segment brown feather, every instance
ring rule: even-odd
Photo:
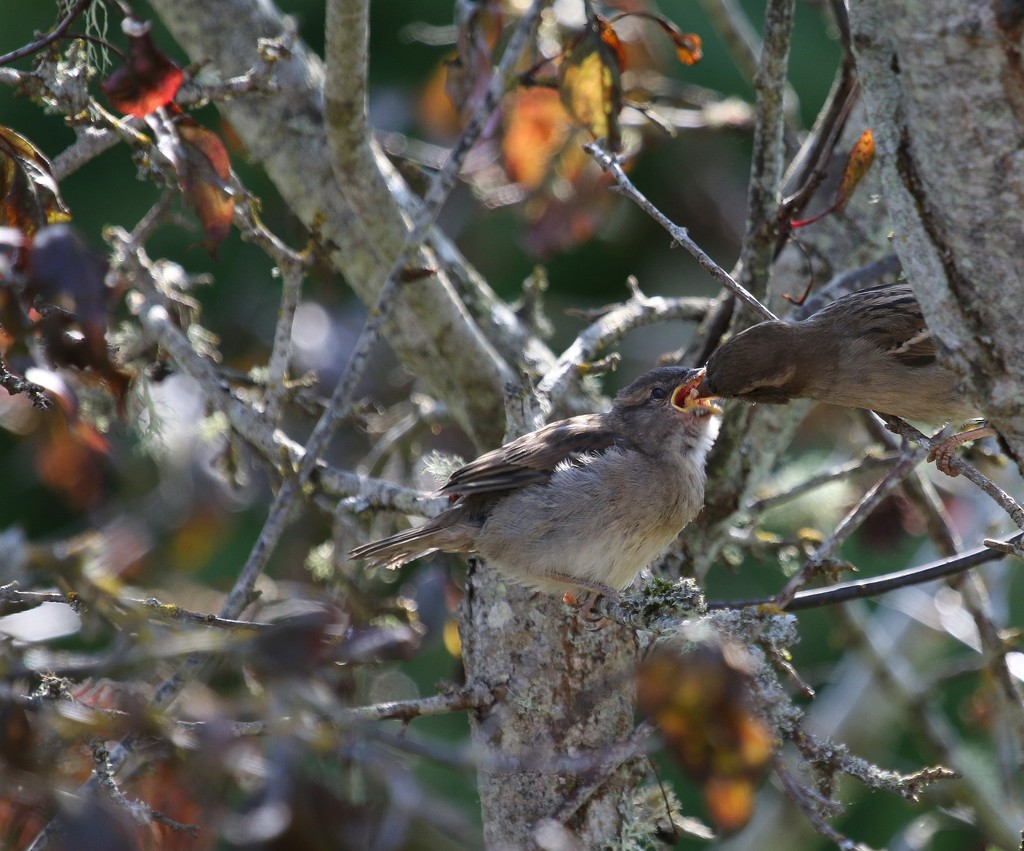
[[[909,285],[897,285],[872,288],[842,297],[799,323],[767,322],[750,327],[719,347],[709,358],[703,388],[709,393],[754,402],[783,403],[796,398],[809,398],[840,405],[870,409],[922,422],[962,421],[976,415],[975,408],[959,389],[957,378],[938,361],[935,344]]]
[[[577,460],[584,455],[603,451],[615,443],[615,434],[610,430],[607,413],[580,416],[550,424],[534,432],[523,436],[500,448],[489,452],[454,472],[437,493],[441,495],[462,495],[497,492],[533,484],[546,483],[558,465]]]
[[[478,552],[512,580],[551,591],[577,586],[592,589],[623,588],[666,546],[703,505],[704,461],[717,427],[706,409],[672,403],[677,393],[688,399],[701,373],[683,367],[663,367],[644,374],[617,395],[610,412],[576,417],[543,427],[483,456],[455,471],[439,492],[457,498],[453,506],[421,526],[354,549],[350,557],[371,559],[374,565],[393,567],[435,551]]]

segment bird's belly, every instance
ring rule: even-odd
[[[552,580],[551,576],[570,576],[620,589],[629,585],[637,574],[668,547],[697,510],[676,495],[656,497],[628,503],[613,493],[604,492],[573,502],[573,507],[566,508],[564,499],[557,502],[544,499],[546,486],[527,490],[503,501],[492,511],[477,540],[476,550],[515,581],[550,591],[565,590],[567,583]]]

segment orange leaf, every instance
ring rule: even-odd
[[[612,23],[627,17],[640,17],[654,22],[666,33],[673,42],[678,60],[683,64],[689,66],[694,64],[702,58],[702,40],[698,35],[691,33],[684,33],[673,23],[662,16],[642,11],[622,13],[614,17]]]
[[[187,167],[184,172],[183,187],[190,196],[205,232],[204,246],[212,256],[229,231],[233,216],[234,200],[220,185],[230,180],[230,159],[218,135],[187,118],[178,125],[178,131],[187,155]]]
[[[719,830],[726,833],[732,833],[746,825],[752,815],[754,806],[754,786],[749,779],[728,777],[711,777],[704,786],[704,799],[711,819]]]
[[[789,226],[795,230],[820,220],[829,214],[843,209],[854,191],[869,170],[875,158],[875,149],[872,130],[868,128],[860,136],[848,156],[846,165],[833,204],[825,210],[804,220],[792,221]]]
[[[570,119],[560,100],[559,93],[552,89],[538,88],[526,88],[513,91],[506,99],[506,106],[503,110],[505,124],[501,147],[506,171],[511,178],[529,190],[537,189],[548,175],[552,160],[566,143],[570,130]]]
[[[452,72],[452,63],[455,59],[455,53],[444,60],[423,84],[416,105],[417,117],[429,139],[447,140],[457,136],[463,122],[447,91],[449,76]]]
[[[749,661],[741,647],[733,645],[706,644],[682,656],[665,650],[653,653],[640,667],[638,673],[638,704],[643,712],[654,720],[669,750],[692,777],[703,784],[709,814],[720,829],[731,831],[743,826],[752,812],[754,787],[771,756],[774,745],[772,733],[750,705],[751,675]]]
[[[873,163],[875,156],[875,149],[872,130],[868,128],[859,137],[849,155],[837,195],[836,209],[842,209]]]

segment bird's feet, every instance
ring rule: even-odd
[[[955,452],[958,447],[967,442],[995,435],[996,431],[990,426],[984,425],[969,429],[950,436],[940,444],[929,451],[928,462],[935,462],[937,469],[951,477],[956,477],[961,474],[950,466]]]
[[[577,616],[584,624],[587,631],[593,631],[601,628],[607,619],[599,614],[595,616],[592,610],[599,597],[605,597],[614,603],[621,604],[621,595],[614,589],[609,586],[594,582],[585,582],[578,579],[573,579],[574,584],[591,590],[582,604],[574,592],[568,590],[563,596],[563,602],[568,605],[578,607]]]

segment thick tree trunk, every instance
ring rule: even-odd
[[[858,68],[873,125],[887,203],[893,219],[895,246],[930,327],[940,342],[942,357],[964,378],[964,389],[1002,434],[1019,467],[1024,461],[1024,302],[1024,68],[1022,62],[1024,7],[1018,2],[990,2],[986,0],[856,0],[849,5]]]
[[[588,632],[574,614],[567,615],[561,602],[545,594],[532,595],[494,579],[485,564],[469,578],[463,613],[463,656],[469,677],[504,687],[504,696],[485,713],[471,719],[474,745],[483,762],[478,777],[486,847],[491,851],[532,848],[549,831],[559,831],[563,821],[582,848],[599,848],[613,842],[621,834],[623,806],[645,773],[642,761],[632,759],[604,773],[614,747],[627,740],[633,728],[633,671],[637,655],[636,633],[616,623]],[[561,809],[595,777],[602,778],[577,811],[570,815]]]

